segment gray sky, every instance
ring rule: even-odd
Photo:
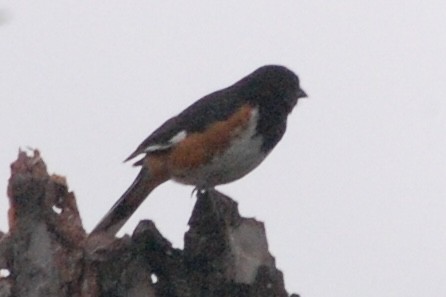
[[[429,0],[361,1],[187,1],[182,4],[172,1],[9,1],[0,1],[0,183],[4,195],[0,202],[0,230],[7,230],[6,182],[9,176],[9,165],[16,157],[18,148],[29,146],[39,148],[51,172],[66,175],[71,190],[75,191],[85,227],[90,230],[132,181],[139,170],[121,162],[158,125],[204,95],[229,85],[261,65],[275,63],[285,65],[297,72],[310,99],[300,101],[289,120],[288,130],[283,140],[262,165],[243,179],[218,189],[237,200],[242,214],[265,221],[271,251],[284,274],[287,288],[306,297],[327,296],[343,297],[394,296],[446,296],[446,82],[446,2]],[[180,247],[195,198],[190,197],[192,188],[169,182],[157,189],[123,229],[129,233],[140,219],[151,218],[176,247]]]

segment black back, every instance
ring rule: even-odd
[[[229,118],[237,109],[246,104],[259,108],[259,122],[257,128],[257,134],[262,134],[265,140],[262,146],[262,150],[267,152],[273,148],[285,133],[287,116],[296,104],[298,98],[306,96],[299,86],[299,79],[293,72],[283,66],[269,65],[260,68],[231,86],[201,98],[178,115],[165,122],[140,144],[135,152],[130,155],[130,159],[143,152],[152,145],[168,145],[172,137],[184,130],[188,133],[202,132],[212,123]]]

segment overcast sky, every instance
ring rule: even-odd
[[[75,192],[85,227],[90,231],[136,176],[138,170],[122,162],[151,131],[202,96],[231,84],[260,66],[273,63],[287,66],[300,76],[302,87],[311,97],[300,102],[290,117],[285,137],[262,165],[244,179],[218,188],[238,201],[242,214],[265,222],[270,249],[284,275],[287,289],[307,297],[376,297],[446,296],[446,4],[445,0],[305,1],[85,1],[9,1],[0,1],[0,187],[4,193],[0,203],[0,230],[7,231],[7,207],[6,189],[10,163],[15,160],[19,147],[31,146],[40,150],[50,172],[66,176],[71,190]],[[168,182],[154,192],[123,229],[130,233],[140,219],[150,218],[176,247],[182,247],[182,239],[195,199],[190,196],[192,188]]]

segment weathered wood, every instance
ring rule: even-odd
[[[104,233],[88,237],[83,228],[73,192],[69,192],[64,178],[49,174],[37,150],[32,157],[20,151],[18,159],[11,166],[11,177],[9,181],[8,194],[10,200],[9,219],[10,231],[6,234],[0,233],[0,268],[10,272],[9,276],[0,278],[0,297],[51,296],[97,297],[101,296],[198,297],[224,297],[228,296],[255,297],[289,297],[284,288],[282,273],[275,268],[275,261],[269,252],[263,223],[239,215],[237,203],[217,191],[197,192],[197,201],[189,222],[190,228],[185,235],[184,249],[175,249],[169,241],[163,237],[152,221],[142,220],[131,236],[127,235],[121,238],[107,237]]]

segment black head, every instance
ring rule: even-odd
[[[268,106],[274,105],[275,107],[282,106],[285,108],[287,113],[290,113],[296,104],[299,98],[307,97],[307,94],[300,88],[299,79],[295,73],[283,66],[275,65],[267,65],[257,69],[237,83],[243,90],[245,98],[256,103],[263,103]]]

